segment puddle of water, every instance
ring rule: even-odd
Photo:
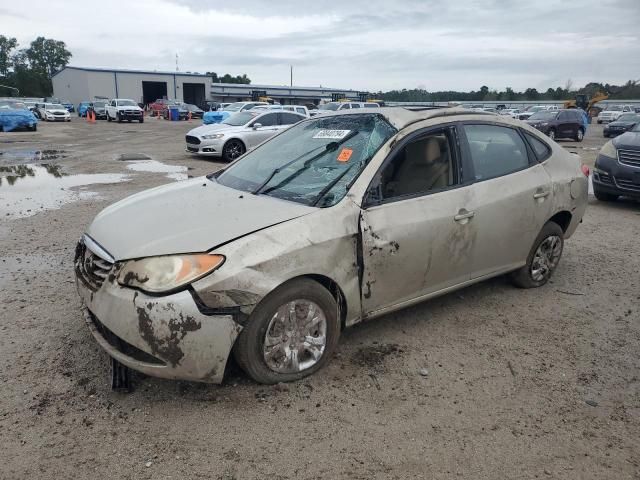
[[[139,161],[130,161],[127,166],[131,171],[161,173],[166,173],[166,177],[178,181],[185,180],[189,177],[187,173],[188,168],[184,166],[167,165],[155,160],[141,160]]]
[[[14,150],[10,150],[0,151],[0,163],[8,163],[12,164],[21,163],[36,163],[49,161],[67,157],[66,151],[53,149],[38,150],[26,149],[18,149]]]
[[[146,160],[151,160],[151,157],[149,155],[141,153],[124,153],[117,156],[115,160],[124,161]]]
[[[87,185],[117,183],[129,180],[128,175],[120,174],[89,174],[69,175],[61,172],[58,165],[15,165],[7,167],[0,167],[0,218],[10,217],[15,218],[29,217],[44,210],[56,209],[70,202],[98,197],[98,193],[87,190]]]

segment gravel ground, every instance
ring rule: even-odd
[[[110,392],[108,360],[84,326],[73,278],[72,259],[75,243],[88,223],[103,207],[132,193],[189,175],[200,175],[219,168],[217,163],[189,157],[183,151],[183,134],[197,124],[149,120],[143,124],[88,124],[75,118],[70,124],[41,124],[38,132],[0,133],[0,166],[26,164],[36,173],[9,184],[6,175],[0,187],[0,386],[0,479],[105,478],[307,479],[502,478],[640,479],[640,246],[640,204],[628,201],[605,205],[592,198],[583,223],[566,245],[564,256],[552,282],[540,289],[518,290],[498,278],[344,331],[338,353],[328,367],[300,383],[270,387],[257,385],[233,368],[222,386],[158,380],[136,375],[133,394]],[[117,155],[141,153],[165,164],[189,168],[157,173],[131,170]],[[603,142],[601,126],[593,125],[584,143],[562,142],[565,147],[575,149],[591,167]],[[52,177],[54,172],[72,174],[120,174],[128,181],[72,187],[75,176]],[[82,182],[123,180],[118,177],[81,177]],[[20,196],[10,193],[20,186],[27,192]],[[48,163],[48,174],[33,163]],[[62,180],[64,190],[47,186]]]

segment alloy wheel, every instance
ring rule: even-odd
[[[310,368],[320,361],[324,353],[327,343],[327,322],[325,314],[320,306],[312,301],[301,299],[296,299],[280,306],[272,317],[267,327],[263,343],[263,357],[268,368],[275,372],[282,373],[296,373]]]
[[[560,237],[556,235],[550,235],[543,240],[538,247],[534,255],[531,265],[530,273],[534,281],[538,282],[550,276],[553,271],[556,267],[559,261],[562,251],[562,241]]]

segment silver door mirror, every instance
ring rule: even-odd
[[[254,123],[252,127],[254,129],[252,130],[257,130],[257,129],[262,127],[263,125],[260,123]]]

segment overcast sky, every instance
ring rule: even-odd
[[[24,48],[38,35],[65,41],[73,56],[70,64],[77,66],[161,70],[174,70],[177,52],[181,71],[247,74],[255,84],[289,84],[289,64],[294,66],[294,84],[376,91],[418,87],[430,90],[478,90],[483,84],[499,90],[509,86],[517,90],[564,86],[569,78],[576,87],[593,80],[617,84],[640,77],[640,0],[525,0],[348,0],[237,0],[232,2],[197,0],[112,0],[100,2],[89,0],[24,0],[0,3],[0,34],[15,36]]]

